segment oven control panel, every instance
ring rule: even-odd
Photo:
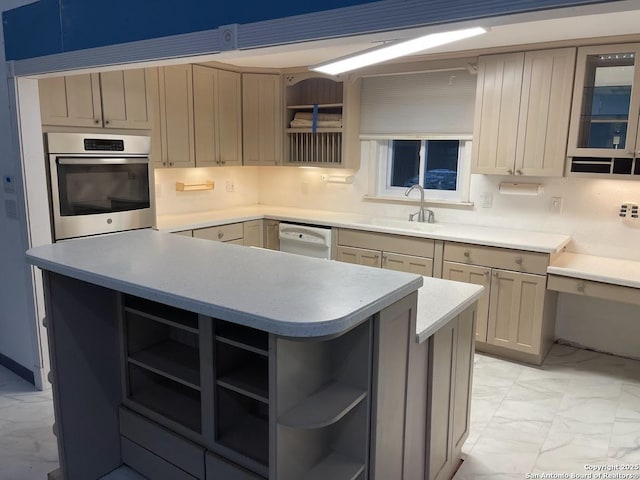
[[[124,151],[124,141],[121,139],[107,139],[85,138],[84,141],[84,149],[87,151],[113,151],[120,152]]]

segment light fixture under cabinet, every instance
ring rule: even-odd
[[[331,75],[335,75],[367,66],[379,63],[404,56],[411,55],[432,48],[482,34],[488,31],[480,26],[466,29],[436,33],[430,34],[407,41],[395,42],[362,52],[344,57],[325,63],[309,67],[312,70]]]

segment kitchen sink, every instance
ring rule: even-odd
[[[407,220],[403,220],[388,218],[371,218],[371,224],[385,227],[419,231],[424,232],[436,232],[443,228],[443,225],[435,223],[411,222]]]

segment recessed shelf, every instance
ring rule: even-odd
[[[308,105],[289,105],[286,107],[287,109],[298,110],[313,109],[315,105],[311,104],[306,104]],[[329,103],[325,104],[319,104],[317,105],[319,109],[332,108],[339,108],[343,107],[343,103]]]
[[[218,385],[254,399],[263,403],[268,403],[269,399],[268,386],[268,364],[266,360],[263,362],[253,362],[236,369],[217,379]]]
[[[220,444],[253,460],[262,465],[268,465],[269,447],[269,431],[268,418],[255,415],[245,411],[243,414],[233,421],[232,426],[224,429],[220,429],[216,441]]]
[[[310,471],[303,476],[303,480],[324,480],[328,479],[335,480],[355,480],[364,470],[364,464],[354,460],[344,455],[334,452],[325,458]]]
[[[129,356],[128,361],[162,376],[191,388],[199,390],[200,388],[199,353],[198,349],[171,340],[167,340],[135,353]]]
[[[220,342],[253,352],[264,356],[268,356],[268,333],[259,331],[252,328],[234,324],[228,322],[218,321],[216,325],[216,340]]]
[[[325,387],[306,398],[294,407],[279,417],[278,424],[292,428],[309,429],[322,428],[337,422],[361,402],[366,396],[366,390],[337,382],[329,382]]]
[[[177,308],[143,299],[138,297],[126,296],[124,299],[124,311],[130,313],[137,315],[169,325],[189,331],[193,333],[198,333],[198,315],[192,312],[188,312]]]

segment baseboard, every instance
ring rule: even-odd
[[[35,379],[33,371],[30,370],[6,356],[0,353],[0,364],[25,380],[35,386]]]

